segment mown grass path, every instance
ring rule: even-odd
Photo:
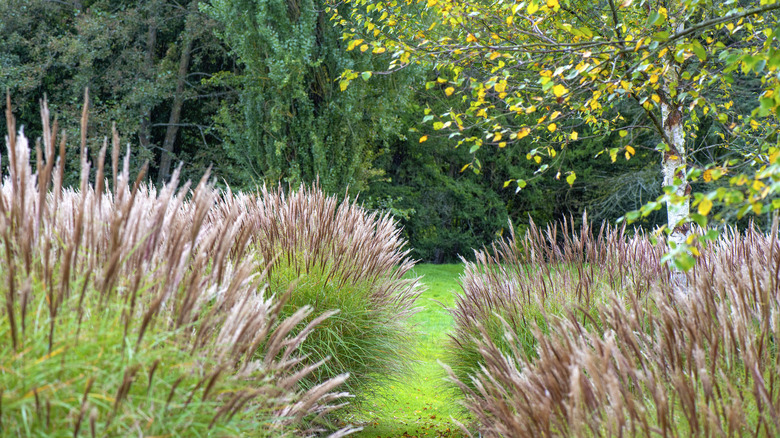
[[[463,268],[461,264],[439,265],[421,264],[415,268],[413,275],[420,276],[427,289],[418,300],[418,306],[423,309],[413,318],[420,334],[417,359],[412,365],[410,374],[380,390],[370,399],[348,420],[364,425],[364,431],[351,436],[362,438],[429,437],[462,437],[460,430],[450,418],[454,417],[467,425],[468,421],[454,394],[444,381],[445,373],[436,360],[444,360],[444,346],[453,323],[452,318],[442,305],[449,307],[454,303],[454,296],[459,290],[457,279]]]

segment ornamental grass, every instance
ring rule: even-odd
[[[308,388],[347,372],[351,377],[345,384],[358,403],[377,385],[402,376],[413,359],[415,346],[414,330],[409,320],[416,310],[414,304],[420,293],[420,284],[417,279],[403,278],[415,264],[410,258],[399,228],[391,216],[367,211],[354,200],[328,196],[316,185],[286,192],[280,188],[273,189],[263,188],[258,196],[238,194],[228,196],[228,202],[245,213],[242,231],[251,236],[250,247],[264,260],[269,260],[267,276],[271,293],[281,294],[290,289],[289,297],[282,311],[282,316],[293,315],[302,308],[312,307],[312,316],[339,310],[318,324],[318,329],[309,334],[300,347],[310,363],[325,362],[302,380],[303,387]]]
[[[464,394],[466,407],[479,420],[471,431],[486,437],[562,436],[649,436],[670,437],[707,436],[777,436],[780,432],[780,358],[777,341],[780,337],[780,249],[776,219],[771,232],[729,230],[703,250],[693,269],[686,273],[687,285],[683,289],[669,280],[669,272],[658,263],[664,242],[654,245],[643,235],[605,239],[614,229],[604,233],[603,258],[583,250],[597,280],[600,299],[590,303],[579,293],[582,275],[565,287],[550,274],[536,274],[546,279],[548,293],[554,282],[568,298],[561,311],[551,311],[543,305],[536,306],[544,323],[522,322],[523,302],[529,297],[517,291],[528,290],[532,297],[545,294],[541,279],[524,289],[512,282],[522,279],[517,263],[526,266],[527,259],[508,259],[506,251],[529,247],[515,238],[499,248],[498,257],[475,263],[463,278],[465,293],[455,314],[457,327],[455,345],[475,345],[480,364],[465,377],[453,368],[450,375]],[[482,302],[497,303],[495,317],[501,326],[500,335],[488,330]],[[567,238],[555,247],[535,253],[535,264],[566,254]],[[518,315],[512,320],[504,302],[517,302]],[[530,355],[524,337],[530,331],[534,340]],[[477,268],[499,272],[491,277],[482,274]],[[458,337],[472,335],[466,328],[479,331],[465,342]],[[558,271],[581,272],[576,269],[558,267]],[[488,301],[476,301],[470,294]]]
[[[343,405],[346,393],[339,390],[347,375],[334,376],[302,390],[300,383],[323,364],[304,360],[301,345],[330,314],[312,314],[314,308],[300,305],[294,313],[284,311],[291,293],[268,293],[265,258],[252,252],[252,237],[241,225],[248,213],[232,206],[204,177],[196,186],[178,185],[177,176],[159,190],[144,183],[143,172],[133,179],[129,173],[129,149],[122,158],[116,130],[110,145],[105,141],[93,168],[86,150],[87,103],[81,120],[81,186],[71,189],[62,186],[67,138],[59,137],[57,122],[51,124],[47,104],[42,105],[43,132],[33,151],[20,128],[18,134],[8,97],[6,142],[8,167],[0,191],[0,401],[0,433],[5,436],[273,436],[315,433],[318,418]],[[346,427],[333,435],[342,436],[354,431]]]

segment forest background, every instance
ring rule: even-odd
[[[109,135],[113,122],[134,152],[132,165],[136,171],[148,160],[151,176],[158,185],[167,180],[178,163],[183,163],[183,177],[196,181],[210,167],[219,185],[248,191],[264,183],[294,185],[316,181],[329,193],[356,195],[367,208],[392,212],[400,222],[416,259],[439,263],[453,261],[503,234],[510,221],[521,227],[531,216],[537,224],[571,215],[578,219],[586,209],[591,220],[613,220],[661,195],[660,154],[653,149],[658,139],[640,134],[632,140],[641,159],[615,159],[605,152],[622,146],[620,131],[583,138],[556,165],[578,175],[571,185],[551,172],[534,179],[538,166],[522,148],[481,147],[474,155],[466,147],[456,148],[447,134],[421,122],[425,107],[438,114],[467,103],[451,98],[441,89],[425,86],[437,77],[436,70],[415,64],[391,75],[378,75],[343,89],[337,80],[344,71],[378,71],[377,59],[360,49],[353,50],[327,16],[322,0],[138,1],[106,0],[8,0],[0,3],[0,90],[9,91],[19,121],[31,139],[40,134],[39,100],[46,97],[70,137],[76,138],[84,91],[89,86],[91,106],[89,132],[91,160],[95,161],[104,135]],[[700,146],[717,139],[718,121],[704,116],[694,126]],[[750,81],[736,84],[735,103],[747,115],[755,106],[754,99],[738,97],[754,95]],[[78,181],[78,154],[71,153],[65,178],[72,183]],[[665,223],[665,212],[658,211],[643,219],[645,227]],[[520,192],[504,184],[509,179],[534,180]],[[630,124],[631,108],[614,109]],[[481,166],[463,167],[477,159]]]

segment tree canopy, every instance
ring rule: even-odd
[[[778,1],[667,1],[501,0],[494,2],[450,0],[421,0],[399,1],[346,0],[350,9],[330,8],[331,18],[342,26],[348,48],[385,58],[384,74],[418,63],[432,66],[439,76],[425,85],[468,105],[464,110],[427,111],[422,120],[474,152],[485,147],[522,147],[541,173],[550,171],[574,185],[577,172],[560,166],[562,157],[586,138],[617,133],[621,141],[601,151],[614,162],[619,158],[631,159],[639,149],[658,150],[665,176],[663,197],[626,216],[631,220],[667,204],[673,241],[683,243],[689,220],[705,225],[709,216],[743,215],[750,210],[758,213],[777,208],[777,117],[780,101],[777,11],[780,7]],[[717,181],[726,174],[729,184],[703,187],[693,194],[689,183]],[[340,78],[343,88],[364,72],[346,70]],[[506,182],[520,190],[527,186],[527,179],[517,177]],[[697,211],[688,212],[688,200],[693,199]],[[729,207],[712,213],[714,203]],[[478,169],[481,163],[475,157],[470,165]]]

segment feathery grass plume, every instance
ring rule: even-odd
[[[780,357],[777,342],[780,337],[780,250],[776,218],[770,234],[730,229],[716,242],[704,250],[695,267],[686,275],[690,289],[687,294],[677,294],[670,282],[657,281],[645,295],[628,291],[611,293],[608,301],[597,306],[594,318],[599,324],[588,324],[570,310],[562,318],[547,314],[548,332],[535,329],[537,358],[532,359],[518,351],[516,342],[499,345],[488,337],[474,341],[484,365],[466,381],[450,369],[450,375],[465,394],[467,407],[479,420],[479,433],[485,437],[558,436],[777,436],[780,432]],[[503,326],[510,341],[518,333],[508,322]]]
[[[629,291],[639,297],[645,294],[654,282],[669,275],[660,262],[665,249],[662,242],[654,244],[639,229],[628,237],[625,226],[615,227],[604,223],[596,234],[584,214],[581,228],[575,233],[568,220],[550,224],[543,230],[532,221],[522,237],[517,236],[510,223],[510,238],[496,241],[489,247],[475,252],[475,262],[464,261],[464,272],[460,279],[463,293],[456,298],[455,306],[451,311],[455,321],[455,328],[448,347],[448,363],[462,382],[470,382],[468,377],[484,363],[475,340],[485,335],[505,352],[510,350],[505,334],[505,323],[511,328],[519,353],[531,360],[537,356],[538,336],[549,333],[549,316],[563,316],[573,311],[584,325],[594,321],[596,304],[604,302],[611,291]]]
[[[246,212],[225,207],[225,199],[203,178],[192,191],[187,184],[177,189],[177,175],[159,191],[143,182],[143,174],[132,180],[129,174],[129,152],[119,170],[119,138],[114,131],[112,157],[113,185],[106,187],[104,162],[107,144],[100,150],[96,185],[89,182],[90,168],[84,144],[88,110],[86,101],[82,120],[81,183],[78,189],[62,188],[64,137],[56,157],[57,123],[52,128],[47,104],[42,102],[43,135],[35,150],[36,170],[31,169],[29,142],[20,130],[18,134],[8,97],[6,114],[9,167],[0,187],[0,298],[2,305],[0,321],[0,434],[11,436],[127,436],[131,435],[158,436],[280,436],[310,425],[305,419],[320,416],[340,406],[346,393],[335,391],[347,377],[340,375],[307,392],[300,390],[298,382],[317,369],[318,364],[302,364],[301,342],[327,315],[311,322],[311,306],[282,317],[286,297],[266,298],[261,258],[248,252],[249,238],[240,225]],[[223,221],[206,221],[216,208],[226,213]]]
[[[305,387],[310,388],[337,375],[348,372],[350,377],[346,384],[349,391],[358,397],[375,383],[397,375],[408,366],[414,346],[409,317],[415,312],[414,303],[420,293],[418,280],[402,278],[414,266],[392,216],[367,212],[353,200],[340,201],[334,196],[327,196],[316,186],[286,192],[279,188],[272,190],[263,187],[258,197],[241,194],[227,194],[227,204],[238,205],[246,212],[243,225],[251,236],[253,250],[257,250],[264,260],[271,260],[268,275],[270,290],[278,294],[291,288],[292,292],[282,314],[287,315],[302,307],[311,306],[315,315],[335,309],[340,311],[321,323],[305,340],[300,350],[309,357],[309,364],[331,358],[304,379]]]

